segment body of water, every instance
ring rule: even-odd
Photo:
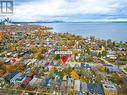
[[[114,41],[118,41],[118,42],[120,41],[127,42],[127,23],[123,22],[123,23],[121,22],[117,23],[119,22],[114,23],[116,22],[101,23],[103,22],[97,23],[89,23],[85,22],[87,23],[36,23],[34,24],[45,25],[51,27],[53,27],[53,30],[51,31],[57,32],[64,33],[68,32],[69,33],[81,35],[84,37],[95,36],[97,38],[103,39],[107,40],[110,39]]]

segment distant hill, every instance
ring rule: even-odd
[[[64,23],[64,21],[38,21],[36,22],[12,22],[15,24],[20,24],[33,23]]]

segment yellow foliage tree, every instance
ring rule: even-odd
[[[9,65],[5,65],[6,67],[6,72],[10,72],[15,70],[14,67],[14,65],[13,67],[10,63]]]
[[[16,49],[16,47],[12,44],[14,43],[8,43],[7,47],[8,45],[8,50],[13,51],[17,50]]]
[[[79,75],[76,73],[77,72],[73,70],[71,73],[71,77],[77,80],[79,79]]]
[[[22,41],[18,41],[17,44],[19,47],[22,43]]]
[[[36,53],[38,49],[38,47],[34,46],[32,46],[30,50],[34,53]]]

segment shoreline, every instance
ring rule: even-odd
[[[54,27],[50,27],[45,25],[40,25],[39,23],[37,24],[36,22],[30,23],[32,22],[29,23],[28,21],[28,25],[25,21],[25,23],[23,22],[22,24],[18,24],[6,25],[0,25],[0,32],[16,32],[18,31],[15,31],[16,27],[18,29],[19,27],[18,33],[19,32],[32,31],[30,30],[34,31],[38,30],[42,31],[42,30],[54,33],[58,33],[59,35],[59,33],[64,34],[70,34],[78,36],[82,36],[82,38],[86,39],[87,38],[94,37],[98,40],[102,40],[106,41],[111,40],[113,42],[121,43],[119,42],[127,43],[127,41],[116,41],[111,39],[113,38],[109,39],[106,39],[94,36],[94,35],[85,36],[81,34],[72,33],[68,32],[63,32],[61,31],[57,32],[59,31],[55,31]],[[11,29],[6,29],[9,28]],[[43,24],[42,22],[41,24]],[[12,31],[9,31],[10,30]]]

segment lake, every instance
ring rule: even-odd
[[[95,36],[96,38],[105,39],[105,40],[112,39],[110,40],[115,41],[119,42],[120,41],[127,42],[127,23],[123,22],[97,22],[99,23],[91,22],[80,23],[82,22],[78,23],[35,23],[33,24],[45,25],[51,27],[53,27],[53,30],[51,31],[57,32],[64,33],[68,32],[69,33],[81,35],[84,37]]]

